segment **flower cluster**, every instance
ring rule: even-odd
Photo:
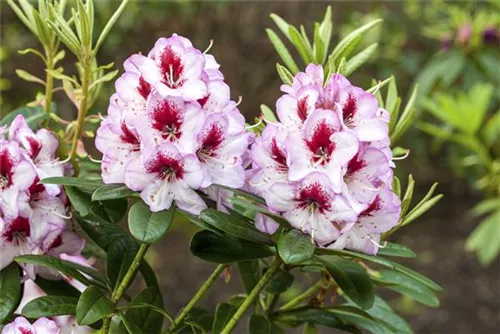
[[[63,176],[64,164],[56,159],[56,153],[59,143],[55,135],[43,128],[35,133],[31,130],[23,116],[19,115],[15,118],[10,127],[8,139],[4,139],[3,130],[0,134],[0,239],[0,269],[6,267],[16,255],[33,254],[46,254],[57,256],[61,254],[78,255],[83,247],[83,240],[69,230],[67,222],[67,200],[60,186],[39,184],[40,179],[55,176]],[[24,268],[29,278],[34,278],[37,273],[42,273],[43,269],[30,265],[25,265]]]
[[[134,54],[124,62],[125,73],[116,81],[116,92],[111,98],[107,117],[101,124],[96,137],[96,147],[103,153],[102,174],[105,183],[124,183],[130,188],[141,193],[141,197],[153,212],[168,209],[174,201],[178,207],[197,215],[207,206],[195,190],[207,191],[212,184],[220,184],[238,188],[245,184],[243,158],[254,137],[245,131],[245,122],[235,103],[230,100],[230,90],[213,56],[196,49],[188,39],[175,34],[169,38],[160,38],[147,56]]]
[[[296,75],[291,86],[284,85],[281,89],[285,94],[277,101],[276,106],[279,123],[268,122],[262,134],[251,147],[252,168],[249,172],[248,184],[252,191],[264,197],[270,209],[283,215],[294,227],[310,235],[319,246],[340,249],[346,248],[374,254],[379,248],[380,235],[397,224],[400,215],[401,205],[399,198],[391,191],[392,177],[392,153],[389,147],[388,125],[389,117],[388,112],[379,107],[377,100],[373,95],[353,85],[340,74],[334,74],[325,85],[322,66],[310,64],[305,71]],[[271,234],[276,228],[270,221],[262,221],[262,215],[255,226]]]

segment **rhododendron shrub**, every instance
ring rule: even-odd
[[[114,64],[100,65],[97,52],[128,2],[124,0],[99,34],[95,34],[93,2],[76,1],[75,7],[67,11],[65,2],[39,0],[37,9],[29,3],[8,1],[9,5],[41,42],[45,54],[29,49],[45,61],[46,81],[18,70],[22,78],[45,84],[46,92],[33,103],[12,112],[1,121],[0,142],[0,324],[4,325],[1,333],[85,333],[96,330],[102,333],[231,333],[246,316],[249,333],[285,333],[289,327],[303,326],[309,334],[319,325],[357,333],[361,329],[376,333],[411,333],[411,329],[378,294],[377,285],[394,290],[428,306],[438,307],[437,292],[442,291],[438,284],[389,258],[417,256],[405,246],[388,242],[389,235],[418,218],[441,198],[433,195],[435,187],[410,210],[414,184],[411,175],[404,193],[394,173],[398,160],[406,157],[409,151],[393,145],[414,121],[416,89],[400,113],[401,103],[393,76],[364,88],[347,78],[377,49],[371,46],[352,56],[362,35],[381,21],[377,20],[361,27],[330,48],[332,27],[330,7],[323,21],[315,25],[314,42],[275,14],[271,16],[303,60],[299,67],[278,35],[270,29],[266,32],[285,65],[277,64],[277,72],[283,83],[275,111],[264,105],[254,124],[238,109],[242,98],[234,98],[208,42],[203,50],[178,34],[159,38],[149,52],[136,50],[123,64],[123,70],[111,70]],[[194,256],[218,265],[185,307],[172,316],[165,309],[157,275],[144,258],[151,244],[160,242],[175,218],[198,227],[188,247]],[[223,272],[226,280],[239,271],[245,291],[207,310],[195,306]],[[54,83],[59,81],[78,112],[77,120],[61,120],[52,101]],[[91,109],[103,84],[113,80],[118,73],[107,111]],[[62,43],[77,60],[78,77],[71,77],[55,65],[65,56]],[[306,271],[317,282],[293,293],[289,286]],[[89,143],[83,144],[82,137],[91,137],[102,157],[91,157]],[[138,275],[142,277],[143,289],[130,289]],[[386,99],[381,95],[388,85]],[[127,220],[128,228],[118,223]]]

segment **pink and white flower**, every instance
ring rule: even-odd
[[[198,49],[194,48],[191,42],[187,39],[174,34],[172,37],[159,39],[147,57],[143,56],[137,59],[136,65],[146,81],[159,91],[160,95],[181,97],[188,101],[195,101],[204,97],[207,93],[207,86],[203,79],[203,71],[205,67],[205,57]]]
[[[284,217],[288,220],[293,227],[301,230],[310,235],[314,241],[321,245],[326,244],[335,240],[339,237],[341,232],[349,229],[356,220],[357,216],[348,203],[341,195],[335,194],[332,190],[332,184],[329,178],[325,174],[317,172],[313,172],[298,182],[290,183],[279,182],[274,184],[265,195],[266,202],[271,209],[282,212]]]
[[[37,319],[32,325],[25,317],[17,317],[14,321],[6,325],[2,330],[2,334],[60,334],[60,330],[55,322],[44,317]]]
[[[195,191],[202,185],[203,179],[203,171],[197,158],[193,155],[182,155],[174,145],[168,143],[164,143],[154,148],[148,156],[143,157],[143,161],[135,160],[128,164],[125,173],[125,183],[131,189],[137,191],[141,191],[141,197],[149,206],[152,211],[159,211],[169,209],[174,201],[179,208],[194,214],[198,214],[207,206]]]
[[[253,137],[251,133],[243,133],[239,135],[228,135],[229,125],[229,120],[227,116],[219,113],[215,113],[208,116],[203,127],[197,137],[197,143],[196,154],[203,170],[204,174],[203,181],[201,186],[205,188],[215,183],[236,188],[241,188],[245,183],[245,173],[242,164],[242,155],[246,152]]]
[[[286,145],[286,139],[287,133],[283,131],[275,125],[269,124],[263,131],[260,137],[256,138],[254,144],[252,145],[250,154],[252,161],[252,169],[249,174],[248,183],[251,190],[257,194],[262,195],[266,192],[271,185],[277,182],[285,182],[288,178],[288,169]]]
[[[399,198],[388,188],[383,188],[373,199],[366,209],[361,212],[356,222],[351,229],[341,236],[332,244],[327,248],[336,249],[341,249],[345,248],[371,254],[376,254],[379,247],[381,247],[380,242],[380,234],[388,231],[398,224],[401,211],[401,203]]]
[[[36,171],[32,164],[25,156],[22,152],[17,142],[12,141],[0,140],[0,210],[5,216],[12,217],[17,217],[18,213],[17,200],[19,193],[27,190],[32,184],[36,176]]]
[[[46,129],[41,129],[35,134],[31,129],[22,115],[18,115],[14,120],[10,126],[9,139],[17,142],[23,147],[25,152],[35,168],[38,176],[41,179],[51,177],[63,176],[64,168],[64,164],[60,163],[56,157],[56,152],[59,145],[58,139],[53,133]],[[58,185],[46,185],[46,190],[51,196],[55,196],[59,194],[61,190]]]
[[[358,150],[358,138],[353,134],[346,131],[342,131],[341,123],[337,115],[332,110],[324,110],[318,109],[307,119],[302,130],[301,135],[292,135],[288,136],[287,142],[289,165],[289,180],[296,181],[303,178],[312,171],[320,171],[329,176],[335,192],[341,193],[341,173],[342,169],[354,156]]]

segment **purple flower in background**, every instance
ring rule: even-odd
[[[389,113],[380,107],[375,96],[352,84],[340,74],[334,74],[325,82],[323,68],[319,65],[309,64],[304,72],[297,73],[291,85],[284,85],[280,88],[285,94],[277,100],[276,107],[279,122],[267,124],[260,137],[256,138],[251,148],[252,167],[247,173],[248,188],[253,192],[264,197],[270,210],[284,216],[292,226],[310,235],[313,241],[321,247],[347,248],[373,254],[377,251],[381,233],[389,230],[398,223],[401,205],[398,198],[391,190],[394,166],[388,130]],[[272,234],[278,227],[277,223],[259,213],[254,222],[259,230]]]
[[[489,44],[494,45],[498,47],[500,42],[500,30],[493,26],[490,26],[484,29],[482,36],[484,44]]]

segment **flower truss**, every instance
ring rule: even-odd
[[[116,92],[111,98],[107,117],[101,124],[96,136],[96,146],[103,153],[102,176],[105,183],[125,183],[130,189],[141,192],[141,197],[153,212],[169,209],[174,202],[179,208],[197,215],[207,206],[197,191],[208,193],[211,184],[219,184],[239,188],[245,184],[244,155],[253,139],[253,134],[245,132],[245,120],[237,108],[237,103],[230,100],[230,90],[213,56],[196,49],[188,39],[175,34],[168,38],[160,38],[147,56],[135,54],[124,62],[125,73],[116,81]]]
[[[33,254],[47,254],[58,256],[62,254],[71,255],[79,255],[84,245],[83,239],[72,232],[68,223],[70,217],[67,213],[69,203],[61,186],[39,184],[40,180],[47,177],[63,176],[64,168],[64,162],[58,161],[56,154],[59,144],[58,139],[49,130],[41,129],[35,133],[31,130],[23,116],[19,115],[15,118],[10,127],[8,139],[0,138],[0,189],[2,193],[0,207],[0,269],[4,268],[10,264],[15,256]],[[28,264],[23,266],[28,277],[34,279],[37,273],[51,275],[44,272],[44,268]]]
[[[312,64],[307,66],[306,71],[296,75],[291,86],[283,85],[281,89],[285,94],[277,100],[276,106],[279,122],[268,122],[261,136],[256,139],[251,149],[252,168],[248,178],[249,189],[265,198],[267,204],[272,211],[283,214],[292,226],[308,234],[320,246],[335,249],[345,248],[373,254],[379,249],[380,233],[388,231],[398,223],[401,210],[400,200],[391,189],[393,174],[391,167],[393,167],[388,130],[389,114],[380,107],[375,96],[352,84],[340,74],[335,74],[325,82],[323,67]],[[269,223],[259,222],[257,226],[269,233]],[[271,227],[271,232],[277,229]]]

